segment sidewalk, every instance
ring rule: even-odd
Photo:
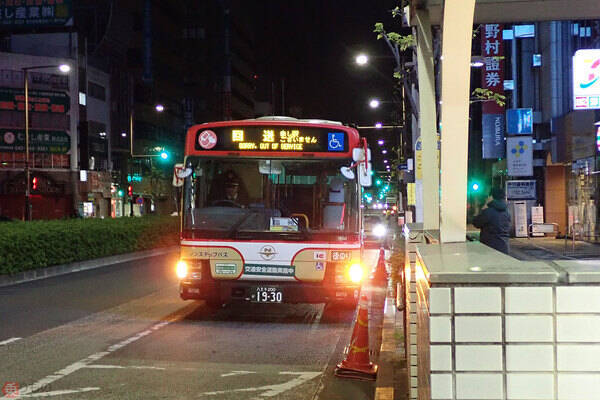
[[[592,243],[578,240],[574,241],[570,239],[558,239],[551,237],[534,237],[530,238],[510,238],[510,255],[521,260],[541,260],[574,259],[600,258],[600,244]]]

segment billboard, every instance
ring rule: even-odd
[[[59,154],[65,154],[69,151],[71,146],[70,137],[67,132],[63,131],[42,130],[36,129],[29,129],[29,150],[33,152]],[[25,152],[26,137],[24,129],[0,128],[0,151],[5,152]]]
[[[600,49],[586,49],[582,50],[578,50],[573,57],[573,107],[575,110],[596,109],[600,109]]]
[[[13,30],[20,29],[26,30],[35,28],[46,27],[55,27],[59,26],[72,25],[72,0],[0,0],[0,28]]]
[[[531,136],[519,136],[517,137],[508,137],[507,140],[507,174],[510,176],[533,176],[533,144]]]
[[[516,109],[508,109],[506,115],[507,127],[506,131],[508,134],[523,135],[531,135],[533,132],[533,113],[531,108],[518,108]]]
[[[497,94],[504,95],[504,48],[502,36],[503,25],[499,24],[483,24],[481,29],[481,53],[483,57],[482,76],[481,87]],[[493,101],[484,101],[482,105],[482,155],[484,159],[495,159],[504,157],[505,113],[505,107],[492,100]]]

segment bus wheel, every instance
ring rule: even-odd
[[[206,299],[205,302],[208,307],[212,309],[218,309],[222,307],[224,303],[219,299],[213,299]]]

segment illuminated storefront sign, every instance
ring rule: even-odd
[[[29,150],[33,152],[59,154],[66,154],[71,148],[70,137],[65,131],[58,131],[29,129]],[[26,139],[24,129],[0,128],[0,151],[9,152],[24,152]]]
[[[69,96],[62,92],[29,90],[28,93],[28,102],[30,112],[50,113],[58,113],[63,114],[69,111],[70,101]],[[24,89],[4,88],[0,88],[0,110],[15,111],[24,111],[25,105]]]
[[[20,28],[33,28],[43,26],[62,26],[67,24],[71,20],[72,14],[72,0],[0,0],[0,26],[10,27],[11,29]]]
[[[195,146],[196,150],[207,151],[245,151],[294,152],[348,152],[347,134],[342,131],[337,131],[330,128],[259,126],[245,126],[243,127],[228,127],[199,130],[196,137]]]
[[[578,50],[573,57],[573,98],[574,110],[595,109],[600,109],[600,49],[587,49],[583,50]]]

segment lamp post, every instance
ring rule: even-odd
[[[130,146],[130,156],[132,161],[130,165],[133,167],[133,159],[138,158],[146,158],[159,157],[163,160],[168,159],[169,155],[164,149],[158,154],[134,154],[133,148],[134,136],[134,109],[133,105],[132,105],[129,117]],[[164,105],[159,103],[154,106],[155,111],[158,113],[162,113],[165,109]],[[133,191],[130,196],[130,216],[133,217],[134,216],[133,207]],[[131,181],[127,183],[133,187],[133,173],[131,167],[127,173],[131,173]]]
[[[30,195],[30,173],[29,150],[29,94],[28,71],[37,69],[58,68],[61,73],[68,73],[71,68],[68,64],[61,64],[59,65],[48,65],[25,67],[21,68],[23,72],[24,82],[24,92],[25,132],[25,151],[26,155],[25,166],[25,209],[24,218],[26,221],[30,221],[32,217]]]

